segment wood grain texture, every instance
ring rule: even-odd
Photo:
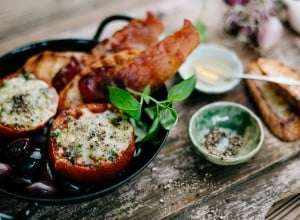
[[[265,140],[260,153],[245,164],[228,167],[223,167],[212,164],[195,154],[187,133],[188,122],[193,113],[206,104],[217,101],[231,101],[245,105],[259,115],[249,95],[243,80],[233,91],[218,95],[207,95],[195,91],[188,100],[175,105],[179,115],[178,125],[171,131],[165,146],[159,154],[141,174],[109,194],[91,201],[75,204],[51,206],[41,205],[31,219],[209,219],[263,219],[271,205],[284,196],[300,189],[300,141],[290,142],[282,142],[272,134],[268,128],[264,126]],[[167,30],[173,30],[180,27],[185,17],[195,22],[199,17],[208,25],[207,41],[221,44],[236,51],[244,63],[259,56],[252,50],[236,43],[233,39],[225,34],[222,25],[222,14],[226,8],[221,0],[210,1],[192,0],[160,0],[150,1],[142,0],[120,1],[115,0],[105,1],[90,0],[92,1],[76,0],[71,2],[66,0],[49,0],[39,1],[27,0],[26,4],[20,0],[2,0],[0,7],[0,17],[4,25],[0,25],[0,53],[2,54],[16,47],[36,41],[45,40],[51,38],[92,38],[99,22],[107,16],[118,13],[139,17],[143,17],[149,10],[161,15]],[[265,56],[278,59],[299,69],[300,58],[299,54],[300,38],[286,27],[283,40],[273,51],[268,52]],[[27,204],[1,193],[0,198],[0,210],[12,214],[22,210]],[[180,77],[176,75],[173,79],[167,82],[168,87],[179,81]],[[105,36],[109,36],[117,26],[112,25],[105,31]],[[32,13],[30,19],[28,13]]]
[[[300,208],[299,210],[300,202],[300,193],[295,195],[295,194],[288,196],[277,202],[276,202],[268,212],[266,216],[266,220],[271,220],[290,219],[299,219],[300,217]]]

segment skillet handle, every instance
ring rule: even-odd
[[[14,216],[6,214],[0,212],[0,220],[22,220],[29,219],[36,211],[38,207],[38,203],[36,202],[32,202],[34,203],[29,203],[22,211]]]
[[[97,41],[102,33],[106,25],[113,21],[120,20],[129,21],[133,19],[132,17],[124,15],[112,15],[114,16],[110,16],[104,19],[100,24],[93,38],[93,40],[96,40]]]

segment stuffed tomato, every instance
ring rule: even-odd
[[[94,104],[82,104],[64,111],[56,117],[50,130],[49,145],[49,152],[50,158],[57,172],[68,179],[82,183],[97,183],[103,181],[111,180],[127,167],[133,156],[135,148],[134,130],[133,125],[129,122],[128,118],[110,104],[92,103]]]
[[[0,80],[0,134],[1,134],[7,137],[22,136],[32,133],[44,127],[48,120],[56,114],[58,106],[58,95],[55,89],[45,82],[45,81],[37,79],[34,75],[26,73],[15,73],[5,77]]]

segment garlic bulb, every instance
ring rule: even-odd
[[[288,22],[291,28],[296,31],[296,32],[300,34],[300,1],[298,0],[285,0],[284,2],[287,8],[287,16]]]
[[[270,16],[265,19],[265,20],[261,22],[258,28],[258,32],[257,39],[258,44],[261,49],[268,50],[272,48],[278,43],[282,36],[283,32],[283,27],[278,17],[274,16]]]

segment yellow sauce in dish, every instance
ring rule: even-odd
[[[230,80],[232,79],[232,74],[233,70],[229,63],[219,58],[211,57],[201,57],[193,62],[190,68],[191,68],[191,72],[195,72],[198,79],[200,81],[207,84],[212,85],[217,85],[224,84]]]

